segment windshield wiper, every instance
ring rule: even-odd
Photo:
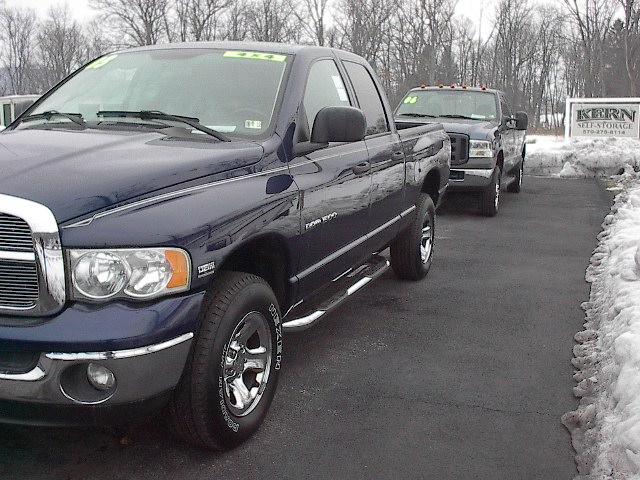
[[[230,141],[230,139],[225,135],[209,128],[201,124],[199,118],[168,114],[160,111],[98,111],[96,116],[103,117],[130,118],[138,118],[144,120],[166,120],[178,122],[186,124],[197,130],[215,138],[221,141]]]
[[[401,116],[413,117],[422,118],[437,118],[436,116],[428,114],[416,113],[400,113]]]
[[[54,110],[49,110],[41,113],[33,114],[29,115],[21,119],[18,123],[26,122],[34,120],[43,119],[48,121],[55,117],[61,117],[65,118],[78,125],[86,128],[86,124],[81,114],[79,113],[69,113],[61,112]]]
[[[468,116],[462,115],[458,115],[448,114],[446,115],[441,115],[441,117],[446,118],[464,119],[473,120],[481,120],[479,119]]]

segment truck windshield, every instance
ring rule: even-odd
[[[436,90],[424,90],[410,91],[405,97],[398,108],[396,113],[400,115],[413,116],[466,118],[480,120],[495,120],[497,116],[496,96],[490,92],[462,90],[452,90],[440,89]]]
[[[161,112],[198,119],[200,124],[218,132],[253,137],[265,133],[271,125],[289,57],[273,53],[201,49],[170,49],[117,53],[105,56],[84,67],[82,71],[58,88],[29,114],[34,115],[52,111],[79,114],[88,126],[106,123],[151,123],[133,118],[111,118],[97,113],[108,111],[138,112],[143,111]],[[56,117],[54,122],[69,122],[61,117]],[[20,127],[30,127],[36,122],[27,122]]]

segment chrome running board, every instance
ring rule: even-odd
[[[389,268],[390,264],[386,258],[379,255],[373,255],[368,261],[357,268],[348,271],[334,279],[330,285],[308,299],[292,308],[285,316],[282,326],[285,331],[301,331],[310,328],[318,323],[324,316],[342,303],[348,298],[367,284],[381,275]]]

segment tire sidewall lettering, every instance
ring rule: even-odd
[[[282,357],[283,343],[282,332],[282,328],[279,313],[277,308],[272,302],[269,307],[269,312],[271,315],[275,326],[276,340],[276,351],[274,369],[279,370],[281,369]]]
[[[227,408],[225,399],[224,394],[223,377],[221,375],[218,380],[219,380],[219,387],[218,391],[219,395],[219,403],[222,415],[225,423],[229,429],[236,433],[238,433],[240,426],[240,424],[234,421],[229,412]]]
[[[239,431],[240,424],[234,421],[231,415],[228,410],[226,403],[224,391],[224,381],[223,377],[225,368],[225,362],[227,355],[227,350],[228,346],[226,344],[223,349],[220,366],[221,375],[218,378],[218,389],[219,403],[222,415],[225,423],[229,429],[236,433]]]
[[[220,361],[220,370],[221,374],[218,378],[218,402],[225,425],[236,434],[240,429],[240,423],[236,422],[233,416],[228,409],[225,398],[224,383],[224,379],[225,363],[229,346],[225,344]],[[276,347],[276,354],[274,357],[274,370],[280,370],[281,366],[283,345],[281,320],[278,309],[274,303],[269,303],[268,312],[272,319],[275,327]]]

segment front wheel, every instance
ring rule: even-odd
[[[481,194],[481,206],[482,214],[487,217],[493,217],[498,213],[500,197],[501,179],[501,171],[499,167],[496,167],[491,177],[491,182]]]
[[[407,280],[420,280],[426,276],[432,263],[435,232],[435,208],[432,198],[427,194],[420,195],[416,210],[416,216],[412,223],[398,235],[391,245],[390,249],[392,269],[399,278]]]
[[[243,442],[253,434],[264,420],[275,392],[282,359],[282,340],[280,311],[275,296],[267,283],[255,275],[237,272],[222,272],[215,281],[215,288],[209,293],[201,315],[201,325],[180,383],[169,407],[169,427],[179,438],[199,447],[217,450],[229,449]]]

